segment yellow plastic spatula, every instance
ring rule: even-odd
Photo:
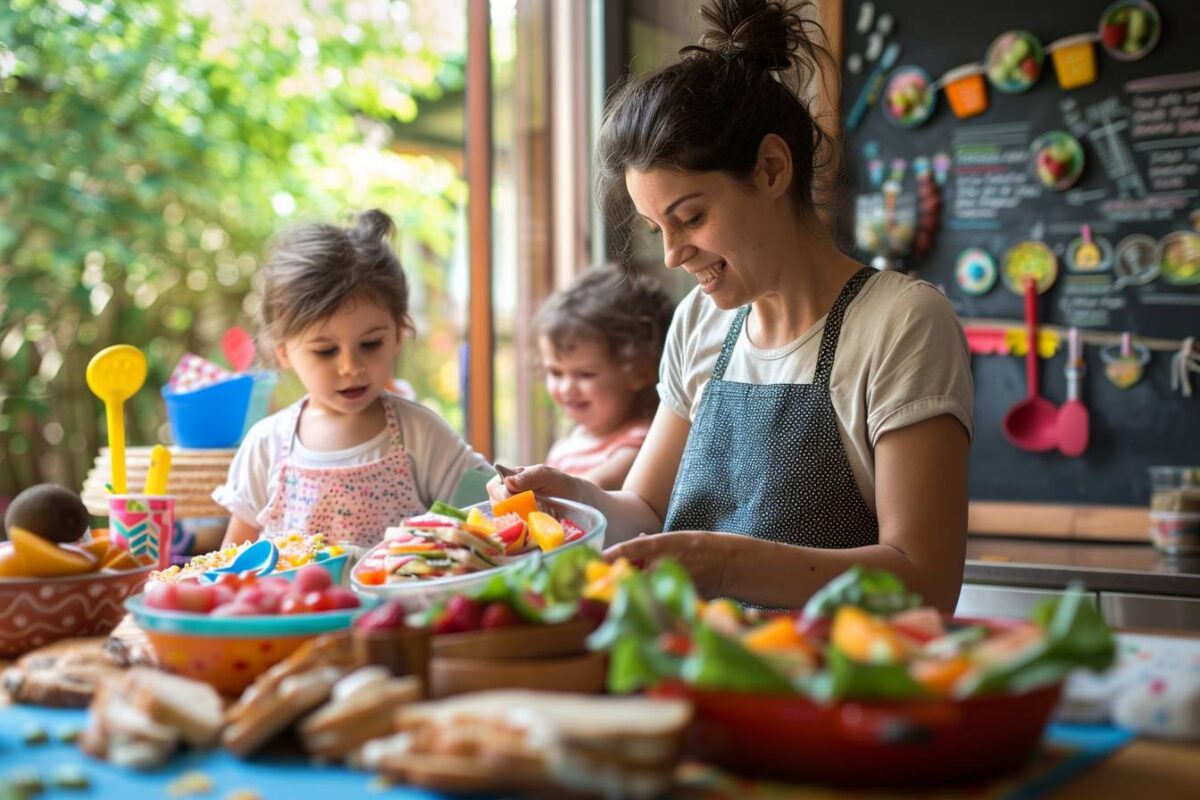
[[[166,494],[171,463],[171,455],[169,450],[160,443],[153,447],[150,458],[150,462],[144,487],[144,494],[154,496]]]
[[[108,437],[111,460],[112,485],[114,494],[127,493],[126,472],[124,414],[122,405],[141,388],[147,376],[147,362],[143,352],[130,345],[116,345],[103,349],[90,360],[86,372],[86,378],[89,388],[105,405]]]

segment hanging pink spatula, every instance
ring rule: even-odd
[[[1054,449],[1058,443],[1057,429],[1058,409],[1054,404],[1039,395],[1039,386],[1037,340],[1037,291],[1035,281],[1028,277],[1025,282],[1025,317],[1028,344],[1026,357],[1027,397],[1011,407],[1003,419],[1002,428],[1004,435],[1013,445],[1029,451],[1042,452]]]
[[[1085,369],[1085,363],[1082,358],[1081,346],[1078,328],[1072,327],[1069,332],[1069,352],[1067,362],[1064,370],[1067,383],[1067,400],[1059,410],[1057,425],[1058,447],[1061,453],[1069,457],[1078,457],[1087,449],[1089,434],[1089,416],[1087,408],[1080,399],[1080,385]]]
[[[222,353],[235,372],[242,373],[249,369],[254,360],[256,352],[253,339],[247,331],[240,327],[233,327],[226,331],[221,338]]]

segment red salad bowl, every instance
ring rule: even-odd
[[[902,788],[940,785],[975,780],[1016,768],[1035,753],[1061,693],[1062,682],[1021,693],[1004,693],[963,699],[937,698],[902,700],[843,700],[824,705],[798,693],[768,694],[699,689],[676,682],[657,687],[652,694],[690,699],[696,709],[688,736],[689,752],[699,759],[745,775],[796,782],[820,783],[852,788]],[[1027,626],[1026,621],[947,617],[947,627],[982,624],[996,631]],[[813,627],[827,637],[827,620]]]
[[[823,706],[799,694],[763,694],[700,690],[680,684],[668,684],[652,692],[657,695],[688,698],[696,709],[688,737],[689,753],[700,759],[737,773],[796,782],[814,782],[849,787],[918,787],[977,779],[1017,767],[1035,752],[1060,694],[1061,683],[1020,694],[1004,694],[960,700],[842,701]]]

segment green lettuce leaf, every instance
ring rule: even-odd
[[[742,645],[739,641],[727,637],[698,622],[693,628],[693,649],[683,661],[680,672],[681,677],[689,684],[698,688],[764,693],[786,693],[793,690],[792,683],[765,660]]]
[[[829,582],[812,596],[802,612],[805,618],[821,618],[829,616],[839,607],[845,605],[857,606],[875,615],[886,616],[922,605],[920,596],[907,590],[902,581],[893,574],[885,570],[868,569],[860,566],[854,566]]]
[[[1111,666],[1115,659],[1115,640],[1099,612],[1090,601],[1090,595],[1078,584],[1072,584],[1064,595],[1046,600],[1033,613],[1033,622],[1044,628],[1045,636],[1042,642],[1009,661],[997,664],[984,670],[974,679],[963,684],[956,693],[965,697],[997,693],[1021,693],[1062,680],[1072,670],[1080,668],[1102,671]]]
[[[926,692],[908,673],[907,665],[903,663],[889,664],[868,664],[855,661],[831,645],[825,651],[827,672],[829,678],[813,687],[813,691],[820,694],[815,698],[825,701],[843,699],[910,699],[925,696]]]

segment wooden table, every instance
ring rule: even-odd
[[[1134,741],[1097,765],[1069,781],[1065,787],[1050,796],[1066,800],[1096,800],[1100,798],[1143,798],[1149,800],[1196,800],[1200,797],[1200,743],[1182,744],[1142,738]],[[0,689],[0,707],[7,703],[7,698]],[[1200,636],[1185,636],[1200,643]],[[0,660],[0,672],[8,663]],[[1151,632],[1139,629],[1138,634]]]

